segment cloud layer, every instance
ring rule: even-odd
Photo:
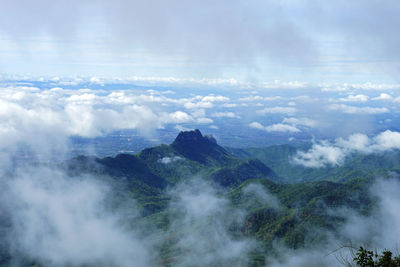
[[[396,149],[400,149],[400,133],[387,130],[371,138],[364,134],[353,134],[346,139],[340,138],[336,139],[335,142],[322,141],[314,144],[308,151],[298,151],[296,155],[292,159],[293,163],[305,166],[306,167],[318,168],[328,166],[337,166],[342,164],[347,157],[356,152],[366,154],[379,153]]]
[[[371,135],[395,127],[400,109],[396,100],[400,97],[396,86],[360,85],[341,85],[346,89],[338,92],[325,90],[329,85],[275,82],[266,84],[263,90],[255,90],[260,84],[229,81],[192,80],[149,77],[145,78],[109,79],[94,77],[14,77],[6,76],[0,83],[0,135],[4,141],[0,143],[0,148],[17,150],[12,144],[30,143],[31,149],[46,147],[46,138],[52,138],[55,144],[52,150],[66,150],[65,136],[77,136],[91,138],[108,135],[119,130],[133,130],[143,136],[157,138],[157,131],[165,129],[185,129],[202,128],[213,129],[213,134],[224,134],[217,129],[228,128],[233,135],[241,135],[240,128],[247,129],[251,134],[260,135],[279,134],[288,138],[301,138],[310,140],[312,136],[329,139],[351,134],[356,131]],[[337,128],[339,122],[343,127]],[[354,120],[359,122],[356,126]]]
[[[32,2],[27,0],[4,0],[2,4],[2,12],[0,18],[0,33],[2,37],[2,60],[0,66],[3,71],[17,71],[51,73],[100,73],[111,75],[118,73],[133,75],[149,75],[198,77],[222,75],[231,77],[236,75],[248,80],[263,77],[286,79],[290,77],[339,81],[344,80],[396,80],[400,56],[397,50],[400,42],[397,34],[399,3],[393,0],[383,2],[373,1],[367,3],[357,0],[350,4],[342,0],[329,3],[309,1],[221,1],[214,3],[210,1],[192,2],[173,0],[166,3],[154,0],[144,2],[121,0],[111,3],[106,0],[73,2],[65,1],[50,2],[46,0]]]
[[[12,227],[8,237],[12,254],[18,258],[27,257],[54,266],[94,264],[118,266],[150,266],[151,258],[155,255],[150,255],[150,239],[139,238],[138,232],[124,224],[128,218],[132,220],[138,216],[138,211],[132,199],[125,199],[124,211],[111,211],[110,197],[112,193],[108,185],[93,177],[69,177],[61,171],[42,167],[32,167],[19,170],[18,174],[13,178],[5,180],[3,176],[1,181],[6,184],[5,198],[0,208],[9,212]],[[108,209],[106,203],[110,204]]]

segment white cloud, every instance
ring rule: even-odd
[[[70,102],[86,104],[91,104],[96,100],[97,96],[93,94],[89,93],[83,93],[85,94],[75,95],[71,95],[66,101]]]
[[[400,84],[375,84],[371,83],[367,82],[369,83],[359,84],[349,84],[345,83],[341,84],[335,83],[337,84],[321,84],[320,86],[322,91],[329,92],[334,92],[355,91],[380,91],[397,90],[400,88]]]
[[[372,148],[377,151],[382,151],[394,149],[400,149],[400,133],[388,130],[378,135],[374,138]]]
[[[229,98],[224,96],[218,95],[209,95],[207,96],[196,96],[188,99],[184,99],[180,100],[183,104],[185,108],[189,109],[206,108],[211,108],[214,106],[213,102],[225,102],[230,100]]]
[[[373,199],[374,201],[372,206],[367,215],[360,214],[361,211],[343,207],[324,210],[328,216],[340,216],[343,220],[344,224],[333,232],[328,231],[322,232],[329,238],[317,247],[313,247],[309,249],[301,249],[291,250],[279,248],[280,254],[285,257],[272,257],[268,261],[266,265],[275,267],[298,266],[322,266],[327,267],[350,266],[358,247],[362,245],[381,254],[383,250],[397,251],[399,246],[398,237],[400,234],[400,217],[398,211],[400,204],[400,198],[398,193],[400,189],[400,184],[398,179],[378,179],[370,187],[366,197]],[[351,248],[349,249],[342,244],[349,244]],[[340,249],[335,252],[333,248]],[[355,199],[359,199],[356,195]]]
[[[274,89],[302,89],[307,87],[308,85],[308,83],[297,81],[283,82],[279,80],[275,80],[275,81],[271,83],[265,82],[262,85],[263,88]]]
[[[87,137],[91,137],[103,135],[114,130],[123,129],[137,129],[146,132],[162,127],[163,121],[147,106],[132,105],[124,106],[121,110],[109,109],[97,109],[92,106],[84,105],[70,104],[65,107],[66,122],[69,123],[64,127],[67,131],[66,134],[73,135],[79,135]],[[172,114],[169,120],[180,119],[178,114]],[[161,119],[166,118],[163,115]],[[171,122],[167,120],[166,123]]]
[[[216,112],[212,114],[211,115],[211,116],[221,118],[221,117],[232,118],[240,118],[239,116],[232,112]]]
[[[295,133],[296,132],[300,132],[300,130],[296,127],[291,125],[279,123],[278,124],[274,124],[266,126],[265,125],[265,130],[268,132],[291,132]]]
[[[400,133],[387,130],[371,138],[363,134],[356,134],[350,135],[347,139],[339,138],[332,143],[325,141],[313,144],[312,148],[307,151],[299,151],[292,159],[293,163],[305,166],[306,167],[313,167],[315,168],[324,167],[328,165],[334,166],[341,165],[348,156],[355,152],[366,154],[377,153],[383,152],[395,149],[400,149]]]
[[[252,206],[267,205],[270,207],[278,210],[282,208],[282,206],[278,198],[274,195],[269,192],[264,188],[259,185],[254,183],[250,183],[243,188],[243,198],[247,198],[251,200],[246,203],[249,208]]]
[[[192,122],[194,119],[188,114],[184,112],[180,111],[175,111],[177,112],[170,113],[166,113],[162,114],[161,118],[160,118],[163,123],[185,123]]]
[[[183,184],[174,189],[171,193],[172,199],[170,207],[171,220],[170,231],[176,234],[177,239],[176,246],[179,250],[183,252],[177,260],[176,266],[190,266],[194,263],[199,266],[210,266],[214,265],[223,266],[227,264],[234,266],[244,266],[248,265],[248,252],[252,250],[256,244],[253,239],[247,238],[234,237],[229,230],[232,225],[239,225],[244,222],[245,216],[245,212],[232,206],[230,200],[220,195],[215,188],[215,185],[211,185],[199,179],[192,179],[189,183]],[[255,185],[249,193],[256,192],[260,194],[253,197],[266,202],[278,205],[274,200],[273,196],[266,196],[266,194],[261,188],[258,192]]]
[[[329,106],[328,105],[328,109],[336,111],[339,111],[348,114],[379,114],[388,113],[389,109],[385,107],[361,107],[351,106],[343,104],[333,104]]]
[[[137,232],[134,228],[129,228],[121,222],[128,216],[132,219],[138,216],[138,210],[132,200],[127,199],[125,205],[129,212],[124,212],[116,207],[114,211],[107,210],[104,203],[111,201],[107,196],[111,189],[107,185],[89,177],[68,177],[60,171],[42,167],[19,170],[15,178],[7,180],[8,189],[6,193],[9,198],[6,205],[3,201],[2,208],[8,208],[13,227],[10,233],[10,246],[23,252],[30,257],[53,266],[64,266],[68,265],[77,266],[96,264],[105,264],[111,266],[132,266],[132,262],[140,266],[150,266],[150,239],[142,240],[136,237]]]
[[[296,132],[300,132],[300,130],[294,126],[286,124],[281,123],[264,126],[261,124],[257,122],[253,122],[248,125],[251,127],[257,129],[263,130],[267,132],[291,132],[295,133]]]
[[[257,122],[253,122],[248,125],[251,127],[257,129],[264,130],[264,126],[261,124]]]
[[[339,98],[338,101],[343,102],[367,102],[369,99],[369,97],[365,95],[359,94],[357,95],[350,95],[345,98]]]
[[[181,125],[175,125],[177,126],[173,127],[179,131],[187,131],[194,130],[194,128],[191,128],[185,127]]]
[[[176,103],[179,101],[162,95],[155,95],[152,90],[147,90],[147,94],[139,93],[132,92],[127,90],[128,91],[114,91],[108,94],[109,95],[101,99],[104,103],[125,105],[128,104],[137,104],[139,105],[155,103],[167,104]],[[96,90],[97,94],[99,92]]]
[[[196,121],[196,123],[203,124],[209,124],[213,123],[213,120],[209,118],[203,117],[199,118],[197,118]]]
[[[279,107],[280,106],[276,107],[266,108],[257,111],[258,114],[286,114],[290,115],[296,113],[296,108],[290,107]]]
[[[197,110],[193,110],[191,113],[192,116],[196,118],[201,117],[205,117],[206,115],[206,113],[204,109],[195,109]]]
[[[27,100],[27,104],[23,106],[19,104],[0,99],[0,148],[2,151],[10,149],[16,149],[16,144],[23,143],[29,144],[32,149],[44,151],[46,147],[51,150],[63,149],[66,144],[64,138],[66,129],[64,129],[65,125],[69,123],[65,121],[65,117],[61,115],[59,110],[50,106],[40,105],[37,107],[30,107],[30,105],[36,106],[37,104],[31,102],[30,96]],[[50,142],[53,144],[51,148],[46,144]]]
[[[282,122],[283,123],[289,124],[292,125],[301,125],[309,127],[315,127],[317,124],[317,122],[308,118],[296,118],[292,117],[290,118],[284,118]]]
[[[215,96],[214,95],[211,95],[203,97],[201,101],[204,102],[225,102],[231,100],[227,97],[219,95]]]
[[[215,79],[206,78],[200,79],[187,78],[165,77],[152,77],[150,76],[146,77],[132,76],[124,79],[120,79],[120,81],[125,82],[142,82],[156,84],[164,83],[181,84],[186,84],[184,85],[191,84],[201,85],[214,86],[241,86],[243,83],[233,78],[229,79],[221,79],[223,78]]]
[[[264,130],[268,132],[290,132],[294,133],[302,131],[296,126],[301,126],[314,127],[317,125],[316,121],[306,118],[296,118],[292,117],[290,118],[284,118],[282,122],[283,123],[271,124],[273,125],[264,126],[261,124],[257,122],[253,122],[248,125],[251,127],[257,129]]]
[[[264,97],[257,95],[250,95],[245,97],[239,98],[239,101],[247,102],[260,101],[274,101],[282,99],[282,97],[280,96]]]
[[[90,79],[90,83],[104,85],[104,84],[100,78],[98,77],[91,77]]]
[[[371,149],[370,145],[371,141],[367,135],[356,133],[358,134],[353,134],[348,137],[348,139],[339,138],[335,141],[337,146],[347,150],[354,151],[352,150],[361,152],[368,153],[372,152]]]
[[[330,165],[334,166],[342,164],[345,158],[345,153],[340,148],[333,146],[328,145],[328,144],[324,142],[320,144],[314,144],[311,149],[305,152],[301,151],[298,152],[295,157],[292,158],[292,162],[295,164],[302,165],[306,167],[318,168],[323,167]]]
[[[249,95],[251,96],[247,96],[245,97],[239,98],[239,101],[249,102],[254,101],[259,101],[263,100],[263,97],[258,95]]]
[[[192,123],[209,124],[214,121],[207,117],[204,110],[197,107],[211,107],[213,102],[201,102],[202,99],[217,102],[228,101],[228,97],[210,95],[193,97],[189,99],[175,99],[169,98],[152,90],[143,91],[131,90],[115,91],[84,89],[73,90],[56,87],[41,90],[35,87],[23,86],[21,87],[5,87],[0,90],[0,134],[8,142],[0,142],[0,147],[9,146],[18,142],[31,142],[33,146],[41,147],[40,137],[33,140],[30,136],[34,133],[39,136],[51,136],[64,140],[66,136],[76,135],[86,137],[102,136],[116,130],[127,129],[135,129],[146,136],[152,131],[162,128],[167,124]],[[190,114],[177,108],[183,104],[189,105],[192,111]],[[194,101],[194,107],[190,106],[189,100]],[[61,146],[64,142],[55,142]],[[232,116],[229,112],[225,116]]]
[[[195,103],[190,101],[184,104],[184,107],[188,109],[207,108],[212,108],[213,106],[212,102],[199,102]]]
[[[385,93],[381,93],[378,97],[371,98],[374,100],[391,100],[394,98],[389,94]]]
[[[227,108],[232,108],[237,107],[237,104],[233,103],[226,103],[221,106]]]

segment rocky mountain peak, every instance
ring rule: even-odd
[[[185,142],[192,141],[196,142],[201,141],[204,139],[205,139],[200,131],[201,130],[196,129],[195,130],[187,131],[181,131],[176,138],[174,142],[174,143],[179,142]]]

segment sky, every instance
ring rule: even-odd
[[[162,1],[158,0],[142,1],[119,0],[115,1],[96,0],[74,1],[59,0],[55,1],[1,0],[0,23],[0,73],[44,75],[80,75],[110,77],[171,77],[189,79],[215,78],[234,79],[246,82],[270,82],[275,80],[311,82],[384,83],[398,83],[400,54],[398,50],[400,39],[397,33],[399,22],[400,3],[394,0],[314,1],[287,1],[283,0],[269,1],[186,1],[180,0]]]
[[[171,142],[179,131],[198,128],[205,134],[213,134],[222,146],[258,146],[305,141],[329,140],[329,146],[342,149],[336,139],[346,140],[354,135],[373,139],[386,131],[399,132],[400,80],[398,82],[400,38],[397,33],[399,22],[400,5],[398,1],[248,1],[155,1],[99,0],[74,1],[24,0],[14,1],[2,0],[0,22],[0,135],[13,136],[14,143],[19,143],[38,135],[43,137],[34,139],[32,146],[41,147],[50,138],[56,140],[71,137],[95,138],[107,136],[117,131],[128,130],[157,144]],[[347,155],[347,150],[335,158],[322,163],[314,164],[311,156],[305,154],[298,161],[315,166],[334,164]],[[318,146],[315,153],[321,153]]]

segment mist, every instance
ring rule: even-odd
[[[245,217],[246,211],[234,207],[229,199],[218,195],[217,191],[213,185],[199,178],[195,178],[187,184],[182,184],[169,193],[174,199],[170,205],[172,222],[169,230],[172,235],[176,235],[177,240],[175,246],[177,250],[183,253],[177,257],[176,266],[202,266],[227,265],[244,266],[249,263],[249,253],[256,248],[257,243],[254,239],[232,233],[232,227],[238,227],[243,224]]]
[[[369,195],[376,200],[376,204],[371,212],[367,215],[360,214],[358,211],[346,208],[341,208],[335,209],[327,208],[326,212],[345,219],[345,223],[335,233],[327,231],[324,233],[328,239],[318,246],[305,249],[291,250],[281,246],[275,247],[279,252],[277,257],[267,262],[267,266],[343,266],[343,264],[351,264],[358,248],[362,246],[378,252],[388,250],[396,252],[399,246],[399,242],[397,238],[397,234],[399,230],[399,217],[396,211],[400,204],[396,191],[400,189],[399,177],[387,179],[376,179],[369,189]]]
[[[123,266],[161,266],[168,262],[175,266],[199,266],[219,264],[224,265],[245,266],[251,262],[251,254],[263,252],[263,244],[256,238],[241,230],[253,210],[264,206],[282,213],[286,209],[278,198],[259,183],[250,183],[241,189],[241,197],[238,202],[229,198],[230,193],[217,185],[196,176],[167,190],[167,194],[170,199],[165,214],[156,215],[167,220],[169,224],[159,229],[155,221],[142,215],[140,206],[132,196],[121,190],[121,185],[110,177],[95,176],[90,174],[72,175],[59,167],[46,164],[22,164],[3,174],[1,180],[3,191],[1,201],[2,221],[6,228],[5,237],[7,250],[12,259],[9,263],[16,266],[33,262],[51,266],[80,265]],[[347,207],[326,207],[324,213],[342,218],[344,223],[334,232],[323,229],[310,229],[310,237],[318,232],[326,238],[323,244],[307,246],[303,249],[293,250],[277,239],[272,248],[266,255],[266,266],[338,266],[338,257],[351,260],[352,250],[339,247],[360,244],[379,251],[385,249],[396,250],[398,245],[396,238],[399,228],[399,217],[396,212],[400,202],[397,193],[400,188],[398,177],[387,179],[378,178],[370,187],[368,193],[375,203],[369,214],[362,214]],[[378,137],[362,148],[376,148],[382,138]],[[171,162],[163,164],[175,164]]]
[[[140,238],[136,229],[129,229],[126,222],[139,216],[133,199],[124,199],[132,204],[124,203],[124,210],[111,209],[111,191],[110,186],[92,177],[69,177],[60,170],[44,167],[31,167],[24,169],[19,169],[16,175],[8,180],[4,181],[6,190],[2,197],[2,209],[9,213],[11,226],[7,236],[11,253],[16,259],[25,257],[33,261],[37,261],[49,266],[82,265],[119,266],[150,266],[150,259],[154,256],[149,254],[150,240]]]
[[[187,183],[179,185],[168,192],[171,198],[168,210],[169,227],[160,230],[151,220],[141,217],[140,208],[132,197],[118,191],[118,186],[113,185],[112,180],[96,177],[90,175],[74,176],[67,175],[64,170],[45,166],[28,166],[17,170],[12,177],[2,178],[3,192],[1,208],[7,227],[5,239],[11,258],[10,264],[17,266],[33,262],[39,263],[47,266],[84,265],[113,266],[160,266],[169,261],[175,266],[199,266],[220,264],[224,265],[245,266],[250,262],[249,254],[259,246],[258,240],[236,231],[243,225],[248,210],[235,207],[229,199],[221,194],[216,186],[197,176]],[[267,205],[277,209],[279,204],[275,198],[258,185],[252,184],[243,190],[248,199],[242,203],[245,207],[255,206],[255,202],[259,205]],[[163,254],[162,248],[167,245],[173,254]],[[256,192],[255,198],[249,194]]]

